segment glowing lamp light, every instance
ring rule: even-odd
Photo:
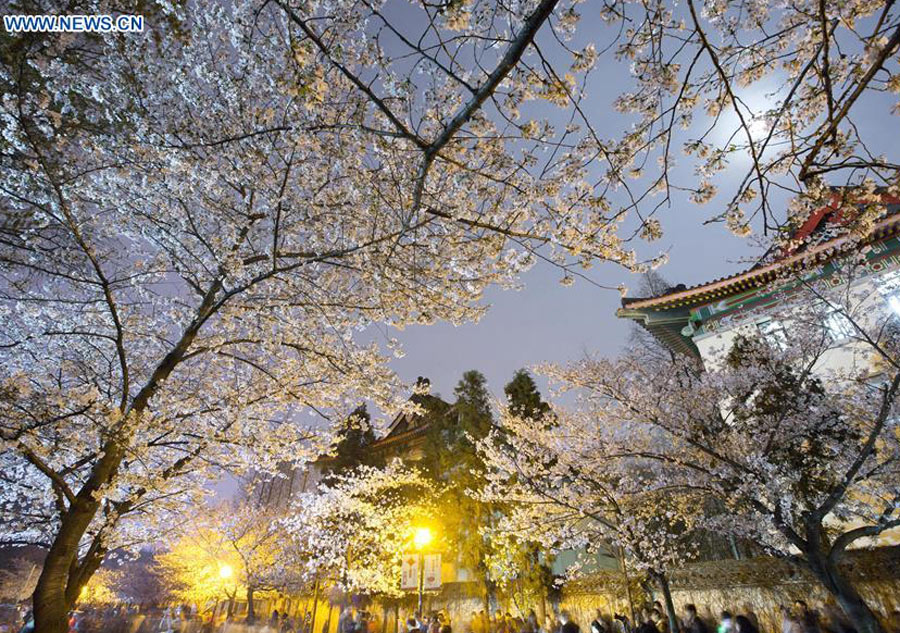
[[[413,540],[416,549],[421,550],[429,544],[432,540],[432,535],[430,529],[426,527],[420,527],[415,530]]]
[[[233,570],[231,566],[226,564],[222,564],[219,569],[219,574],[220,578],[225,579],[231,578],[233,574]]]

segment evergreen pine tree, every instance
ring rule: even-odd
[[[507,397],[509,411],[513,415],[524,418],[539,419],[549,412],[550,406],[543,400],[531,375],[524,368],[516,371],[511,381],[505,386],[504,391]]]
[[[549,595],[552,587],[553,577],[550,565],[553,559],[538,543],[530,542],[523,538],[515,544],[513,552],[507,552],[520,570],[517,580],[509,589],[517,594],[526,602],[540,600]],[[552,418],[549,414],[551,409],[549,404],[543,401],[536,384],[530,374],[524,369],[517,370],[512,379],[504,388],[507,399],[507,408],[512,415],[535,420],[544,420],[548,424],[552,424]],[[502,507],[495,510],[502,512]]]
[[[494,422],[489,394],[487,390],[485,377],[475,369],[464,373],[454,391],[456,401],[450,410],[430,423],[422,464],[431,476],[449,486],[440,503],[445,509],[442,520],[442,529],[456,551],[461,565],[477,575],[483,583],[485,608],[489,610],[494,599],[495,587],[486,564],[490,544],[480,532],[480,528],[489,524],[492,513],[491,508],[466,494],[466,490],[475,490],[484,485],[484,465],[477,452],[474,442],[488,434]]]

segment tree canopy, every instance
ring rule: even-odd
[[[883,299],[867,284],[853,284],[866,271],[846,259],[831,277],[816,281],[789,279],[796,290],[766,314],[785,327],[777,337],[741,329],[717,361],[661,352],[637,344],[617,359],[588,358],[567,367],[547,367],[550,377],[581,396],[576,410],[558,413],[552,426],[507,414],[491,437],[479,443],[491,473],[482,498],[510,501],[511,512],[495,529],[513,534],[527,533],[547,547],[596,545],[601,539],[623,547],[633,562],[659,579],[690,556],[699,539],[683,539],[695,529],[753,540],[774,554],[804,566],[831,593],[861,632],[878,633],[881,625],[839,564],[850,545],[900,526],[896,470],[900,462],[896,420],[900,382],[894,314],[873,304]],[[836,313],[847,327],[838,333],[831,325]]]

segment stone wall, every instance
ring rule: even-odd
[[[701,616],[712,624],[718,622],[721,611],[728,610],[734,615],[752,613],[757,617],[762,633],[781,633],[781,619],[777,612],[778,606],[802,599],[812,606],[819,607],[831,598],[829,594],[809,575],[786,561],[767,557],[749,559],[713,561],[689,566],[674,573],[671,580],[672,596],[679,616],[683,614],[683,606],[695,603]],[[848,552],[842,567],[853,578],[858,589],[873,610],[885,615],[900,607],[900,547]],[[609,618],[613,612],[629,614],[629,606],[621,572],[609,572],[569,584],[564,590],[561,608],[569,609],[583,630],[599,607]],[[656,587],[638,583],[631,581],[632,601],[636,609],[663,598]]]

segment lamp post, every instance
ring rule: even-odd
[[[219,577],[224,581],[223,585],[224,587],[227,581],[233,576],[233,568],[229,565],[223,562],[219,567]],[[229,599],[226,616],[227,617],[232,615],[234,597],[228,593],[227,586],[225,589],[226,595]],[[213,618],[215,619],[217,615],[215,612],[217,610],[218,603],[214,609]]]
[[[413,541],[415,548],[419,554],[419,572],[418,595],[418,612],[419,618],[424,618],[423,609],[424,573],[424,549],[432,540],[432,535],[430,529],[426,527],[420,527],[415,530]]]

